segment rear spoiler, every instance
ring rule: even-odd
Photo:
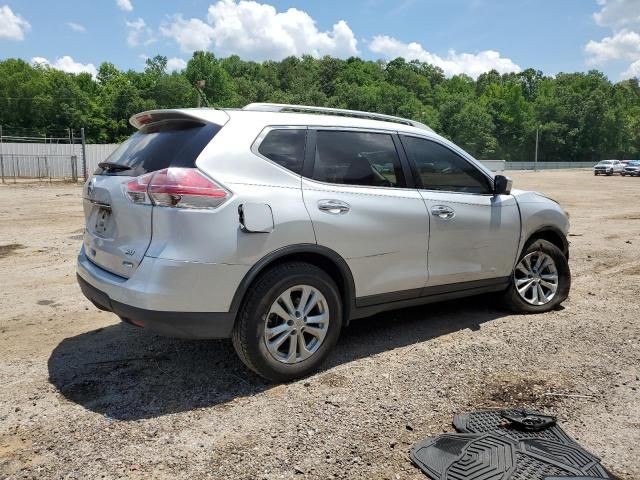
[[[221,126],[225,124],[229,119],[228,115],[221,110],[211,109],[184,109],[180,110],[172,109],[165,109],[163,110],[154,110],[142,112],[134,115],[130,117],[129,122],[134,128],[139,129],[146,125],[167,120],[186,120],[203,124],[210,123],[215,123]]]

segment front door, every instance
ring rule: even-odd
[[[429,280],[427,286],[432,286],[504,278],[511,274],[520,238],[520,216],[516,200],[510,195],[492,195],[492,181],[472,163],[445,145],[434,140],[417,137],[401,136],[407,155],[417,171],[420,183],[420,192],[430,216],[431,221],[428,260]]]

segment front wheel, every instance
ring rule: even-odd
[[[340,295],[335,283],[322,269],[308,263],[293,262],[280,265],[266,272],[252,286],[240,310],[234,329],[232,339],[235,350],[245,365],[260,375],[272,381],[288,381],[308,375],[319,367],[337,342],[342,325],[342,309]]]
[[[510,285],[504,295],[506,305],[512,310],[519,313],[540,313],[550,311],[558,307],[568,296],[571,284],[570,268],[567,259],[560,249],[552,243],[545,240],[539,239],[531,242],[525,247],[514,270]]]

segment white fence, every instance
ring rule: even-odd
[[[78,144],[6,143],[1,144],[0,155],[0,169],[5,178],[19,177],[46,178],[71,178],[75,177],[82,178],[82,146]],[[87,144],[85,149],[87,173],[91,174],[97,167],[98,163],[108,157],[118,146],[117,144]]]
[[[119,144],[86,144],[86,156],[87,174],[90,175],[94,172],[100,162],[104,161],[112,152],[118,148]]]
[[[505,163],[507,163],[503,160],[481,160],[480,163],[482,163],[485,167],[494,172],[498,172],[506,170],[505,169]]]
[[[537,162],[537,168],[535,162],[531,161],[527,162],[507,162],[505,164],[505,170],[534,170],[536,167],[538,170],[555,169],[584,168],[591,168],[598,162]]]

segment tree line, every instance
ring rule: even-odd
[[[85,127],[87,141],[94,143],[120,142],[133,132],[127,118],[143,110],[197,106],[199,94],[194,86],[197,81],[204,80],[203,94],[210,106],[241,107],[252,102],[273,102],[335,107],[391,114],[421,121],[481,159],[532,160],[537,129],[540,136],[539,161],[595,161],[606,158],[640,158],[640,86],[637,78],[613,83],[602,73],[594,70],[584,73],[563,73],[550,77],[535,69],[501,75],[494,70],[481,75],[475,80],[462,74],[447,79],[440,68],[426,63],[398,58],[389,62],[304,56],[261,62],[245,61],[236,56],[217,58],[210,52],[195,52],[183,71],[168,73],[166,57],[158,56],[148,59],[144,71],[120,70],[111,63],[102,63],[95,78],[88,73],[68,74],[40,64],[32,65],[20,59],[8,59],[0,62],[0,125],[43,133]]]

